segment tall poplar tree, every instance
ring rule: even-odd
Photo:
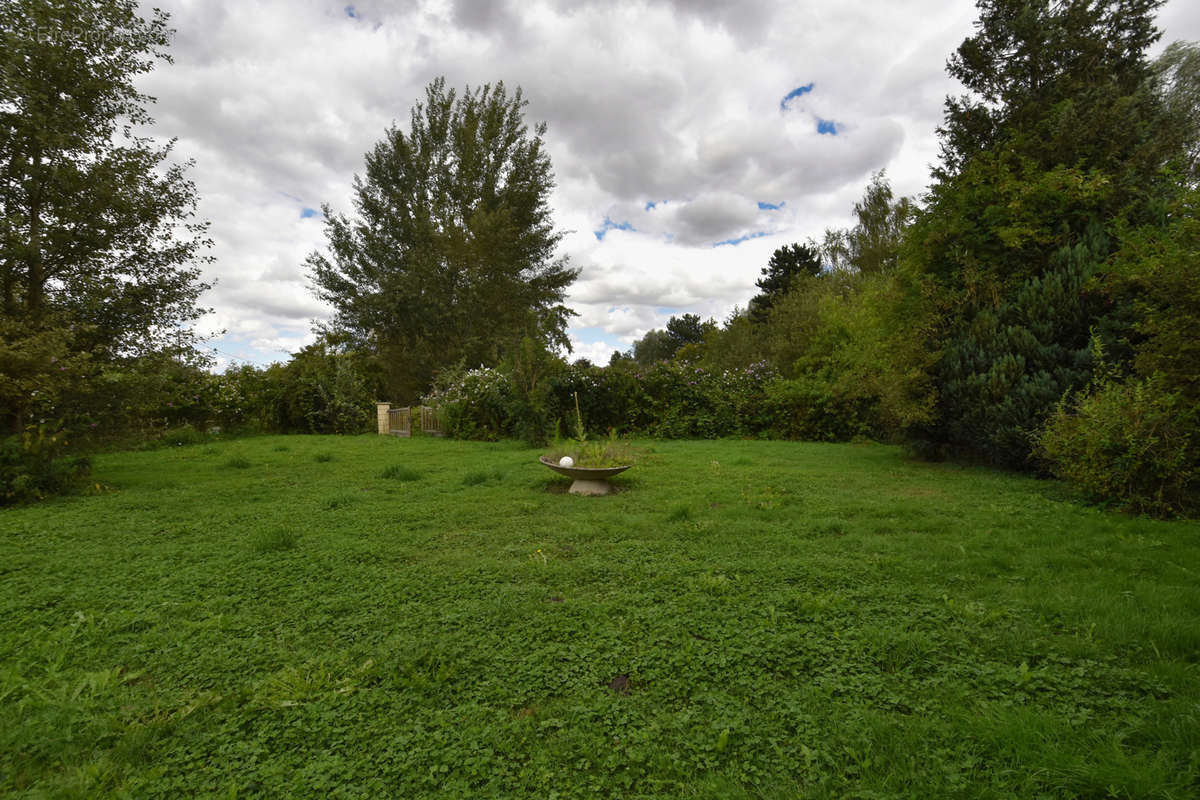
[[[350,335],[358,345],[382,356],[397,400],[411,398],[424,391],[437,370],[457,363],[494,365],[527,334],[548,345],[567,346],[566,324],[571,313],[563,303],[566,290],[578,274],[554,253],[562,235],[553,228],[549,200],[554,178],[543,140],[544,122],[530,130],[522,118],[526,103],[519,89],[510,96],[502,83],[457,93],[438,78],[426,88],[425,100],[413,108],[408,132],[394,125],[366,157],[365,176],[354,178],[354,218],[324,208],[329,253],[314,252],[307,261],[314,292],[336,310],[331,326]]]

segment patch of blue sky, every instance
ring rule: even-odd
[[[634,229],[631,223],[627,221],[615,222],[606,216],[600,229],[593,232],[598,242],[603,240],[608,231],[613,230],[633,231]]]
[[[780,103],[781,112],[787,110],[788,106],[791,101],[812,91],[814,87],[814,83],[810,82],[809,84],[797,87],[784,96]]]
[[[838,123],[830,120],[826,120],[819,118],[817,120],[817,133],[825,135],[838,135],[840,127]]]
[[[645,211],[649,212],[657,207],[657,202],[653,201],[648,201],[645,205]]]
[[[209,341],[206,349],[216,356],[224,359],[226,365],[238,363],[265,365],[273,361],[285,361],[289,354],[284,351],[264,350],[253,346],[240,337],[235,337],[227,334]]]
[[[785,201],[776,204],[760,201],[756,204],[759,210],[773,211],[782,209],[785,205]]]
[[[357,19],[358,17],[357,11],[353,5],[346,5],[344,8],[344,12],[346,16],[353,19]]]
[[[763,237],[769,235],[765,230],[744,235],[740,237],[732,238],[713,243],[712,247],[727,246],[735,246],[749,240]]]
[[[306,207],[301,210],[300,217],[303,219],[313,218],[321,215],[321,212],[315,209],[308,207]]]
[[[570,332],[577,341],[584,344],[603,343],[609,343],[610,338],[601,327],[595,326],[590,326],[579,328],[571,328]]]

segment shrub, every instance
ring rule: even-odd
[[[1130,511],[1165,516],[1196,511],[1200,480],[1200,407],[1184,400],[1180,394],[1166,390],[1160,377],[1123,383],[1107,382],[1072,400],[1061,401],[1048,420],[1039,438],[1039,452],[1049,463],[1053,472],[1071,482],[1096,501],[1111,503]]]
[[[190,425],[184,425],[170,429],[164,432],[156,442],[164,446],[178,446],[200,444],[207,442],[209,438],[205,432],[196,429]]]
[[[642,396],[638,381],[634,374],[627,370],[583,365],[570,365],[549,379],[547,393],[547,411],[561,433],[577,435],[575,419],[575,397],[577,393],[580,412],[589,434],[601,434],[611,429],[627,431],[637,427],[638,410]]]
[[[771,435],[778,438],[824,441],[847,441],[855,437],[870,434],[871,400],[863,398],[845,398],[838,395],[830,384],[813,375],[791,380],[778,379],[767,385],[763,413],[764,421]]]
[[[0,506],[33,501],[72,490],[82,484],[90,472],[90,461],[84,457],[63,455],[67,444],[63,433],[42,425],[30,429],[21,435],[9,437],[0,442]]]
[[[484,440],[495,440],[512,432],[509,415],[513,394],[509,378],[499,369],[482,367],[477,369],[448,371],[439,376],[438,383],[422,402],[439,409],[446,434],[454,438]]]
[[[277,371],[270,371],[273,381],[279,385],[276,390],[279,404],[280,427],[286,431],[345,434],[361,433],[369,430],[377,387],[373,386],[362,358],[354,352],[342,352],[323,340],[296,353],[288,364]]]

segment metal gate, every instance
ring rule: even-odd
[[[410,408],[405,407],[403,408],[389,409],[388,414],[388,420],[389,434],[400,437],[411,437],[411,417]]]
[[[422,434],[432,436],[445,436],[443,429],[440,416],[435,409],[427,406],[421,406],[420,409]]]

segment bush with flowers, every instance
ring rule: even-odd
[[[666,438],[712,438],[732,436],[773,436],[791,438],[848,439],[868,429],[860,402],[840,399],[819,382],[784,381],[770,364],[761,361],[741,368],[717,370],[678,361],[664,361],[642,368],[635,364],[604,367],[583,364],[565,365],[546,374],[544,390],[517,392],[512,376],[501,368],[458,369],[443,373],[434,390],[424,398],[424,403],[440,408],[447,433],[454,437],[491,440],[511,436],[526,437],[530,421],[562,431],[572,430],[576,398],[589,435],[602,435],[610,432]]]
[[[513,398],[512,386],[508,376],[500,369],[488,367],[469,369],[459,367],[441,372],[432,390],[423,399],[423,403],[439,410],[445,432],[454,438],[493,440],[512,434],[514,421],[509,413]]]

